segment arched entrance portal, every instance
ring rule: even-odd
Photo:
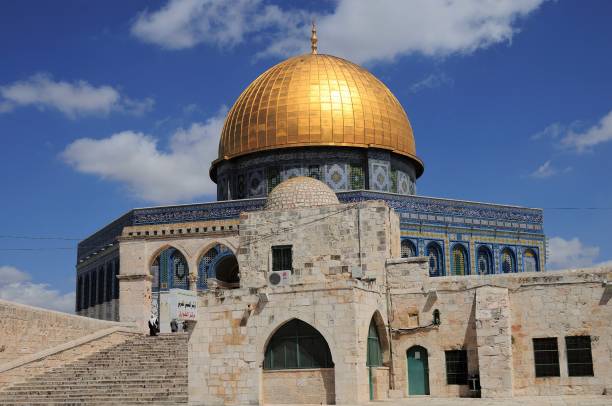
[[[335,404],[335,388],[334,365],[329,347],[323,336],[312,326],[298,319],[293,319],[278,329],[270,339],[265,351],[263,379],[263,398],[265,404]]]
[[[408,395],[430,395],[429,386],[428,354],[426,349],[420,346],[414,346],[409,348],[407,352]]]

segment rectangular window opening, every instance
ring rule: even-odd
[[[560,376],[559,362],[558,345],[556,336],[551,338],[533,338],[534,359],[535,369],[535,377],[556,377]]]
[[[450,351],[445,351],[447,384],[452,385],[467,385],[468,381],[468,375],[467,352],[466,350],[448,350]]]
[[[272,271],[282,271],[287,270],[292,271],[292,245],[285,245],[281,246],[272,246]]]
[[[568,369],[568,376],[594,376],[591,346],[591,336],[569,336],[565,338],[567,355]]]

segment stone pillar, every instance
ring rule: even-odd
[[[513,397],[513,371],[511,333],[511,314],[508,290],[504,288],[489,287],[485,286],[476,289],[476,306],[475,317],[481,390],[482,398]]]
[[[197,291],[197,286],[198,278],[197,274],[193,273],[188,274],[189,290],[198,292]]]
[[[119,286],[120,292],[119,306],[120,322],[133,322],[143,331],[147,331],[148,327],[147,323],[150,317],[151,311],[151,286],[152,276],[149,274],[131,274],[123,275],[121,274],[117,276],[120,282]]]

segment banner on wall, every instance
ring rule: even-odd
[[[168,301],[171,319],[183,320],[196,320],[197,316],[197,292],[195,291],[180,289],[170,289]]]

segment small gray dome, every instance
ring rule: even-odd
[[[332,189],[322,182],[316,179],[308,177],[294,177],[281,183],[272,190],[269,195],[265,207],[266,210],[285,210],[289,209],[313,207],[339,204],[338,198]]]

